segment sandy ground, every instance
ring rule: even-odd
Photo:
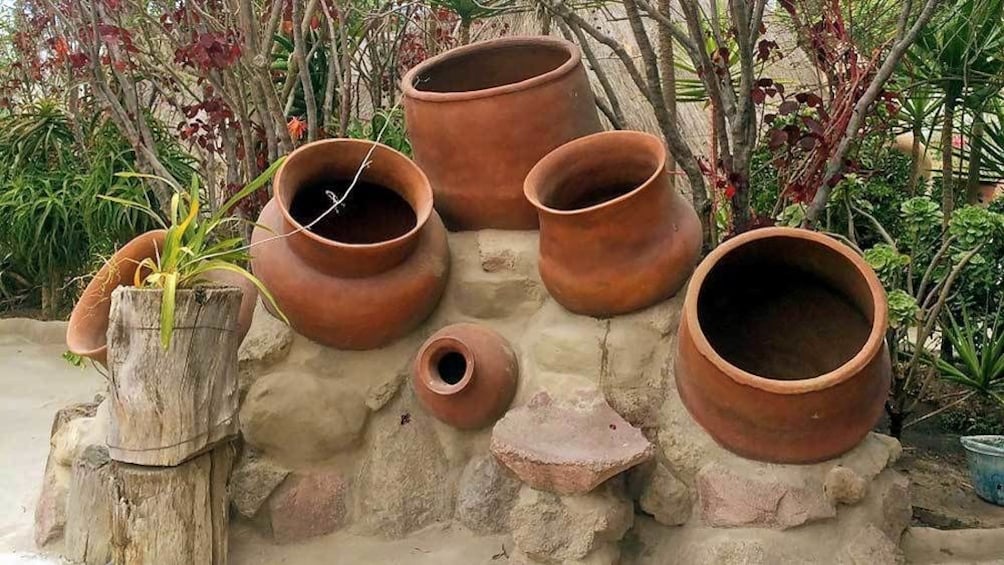
[[[58,558],[38,553],[32,540],[33,514],[48,452],[48,436],[53,416],[60,407],[76,402],[88,401],[104,389],[103,377],[92,368],[75,368],[60,358],[65,349],[62,339],[64,325],[57,322],[40,323],[28,320],[0,319],[0,431],[0,531],[0,565],[55,565],[62,562]],[[502,544],[510,545],[505,536],[479,537],[444,526],[433,526],[402,540],[387,541],[340,532],[293,546],[274,546],[242,523],[232,526],[230,565],[304,565],[336,563],[340,565],[386,564],[391,565],[484,565],[506,562]]]

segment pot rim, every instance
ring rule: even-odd
[[[960,442],[966,451],[979,454],[993,457],[1004,458],[1004,435],[975,435],[973,436],[964,436],[960,437]],[[997,445],[988,442],[988,440],[996,440]]]
[[[408,71],[401,79],[401,89],[404,97],[430,102],[454,102],[472,100],[501,95],[526,90],[558,79],[570,73],[581,64],[581,52],[578,46],[564,39],[547,36],[518,36],[478,42],[455,48],[425,60]],[[415,88],[414,81],[416,75],[444,62],[503,47],[520,46],[543,46],[562,48],[568,54],[568,59],[556,68],[544,73],[520,81],[483,89],[457,92],[441,92],[425,91]]]
[[[527,200],[540,211],[557,216],[573,216],[615,206],[621,202],[631,199],[638,193],[655,183],[665,171],[667,159],[667,151],[660,139],[649,133],[631,130],[614,130],[595,133],[571,140],[553,150],[536,163],[525,178],[523,191]],[[640,150],[651,149],[658,161],[653,173],[632,190],[616,197],[588,207],[567,210],[550,207],[541,202],[538,192],[542,178],[549,177],[558,166],[558,161],[568,155],[573,155],[587,146],[607,143],[622,146],[626,144],[636,144]]]
[[[863,259],[843,244],[825,235],[810,230],[785,227],[768,227],[750,231],[735,237],[718,246],[698,265],[689,283],[685,299],[684,316],[693,342],[698,352],[724,374],[740,385],[753,387],[770,393],[790,395],[801,394],[823,390],[837,385],[852,378],[862,370],[884,347],[885,331],[888,321],[888,314],[885,292],[877,276]],[[819,244],[847,259],[865,280],[870,291],[874,314],[869,335],[863,346],[852,358],[833,370],[810,378],[795,380],[778,380],[755,375],[732,364],[719,355],[709,342],[700,325],[698,313],[698,298],[706,277],[727,254],[748,243],[769,238],[786,238],[806,240]]]
[[[456,337],[448,335],[432,337],[424,346],[419,356],[418,363],[418,373],[424,385],[432,392],[438,395],[447,396],[456,394],[465,389],[473,377],[475,366],[475,359],[472,349],[462,340]],[[465,372],[462,378],[455,384],[449,384],[440,377],[436,364],[446,353],[458,353],[465,358]]]
[[[433,211],[433,195],[431,185],[426,175],[412,160],[402,153],[386,145],[375,141],[346,138],[332,138],[311,142],[301,146],[288,155],[273,179],[273,187],[280,186],[286,166],[300,153],[316,149],[324,145],[365,145],[367,149],[372,145],[377,146],[370,158],[370,167],[376,162],[377,152],[386,151],[392,159],[401,161],[405,167],[409,167],[418,173],[424,193],[427,197],[419,208],[415,206],[395,187],[386,187],[401,196],[415,212],[416,218],[415,225],[407,232],[394,238],[372,243],[347,243],[325,238],[309,230],[289,213],[289,203],[285,202],[280,191],[272,189],[282,218],[302,235],[320,244],[347,250],[371,250],[391,247],[413,238],[424,228]],[[361,174],[359,180],[364,180]],[[288,233],[283,236],[289,237]]]

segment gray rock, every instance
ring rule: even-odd
[[[285,371],[268,374],[261,378],[253,385],[241,410],[240,417],[242,429],[246,442],[281,464],[292,466],[323,461],[356,444],[361,435],[369,413],[363,397],[353,389],[336,379],[321,379],[305,372]]]
[[[239,513],[246,518],[253,518],[267,499],[286,478],[290,471],[280,466],[250,447],[246,447],[240,459],[235,466],[231,479],[230,486],[231,500]]]
[[[660,462],[655,467],[647,484],[643,489],[639,502],[642,510],[651,515],[658,522],[667,526],[675,526],[684,524],[690,519],[693,503],[689,488],[681,481],[664,465]]]
[[[484,535],[508,531],[509,514],[516,501],[521,485],[520,481],[491,456],[487,455],[474,458],[467,465],[461,475],[457,500],[456,518],[466,527],[479,534]]]
[[[510,518],[513,539],[518,551],[531,559],[547,563],[575,562],[586,559],[593,552],[620,540],[633,523],[633,507],[629,500],[621,496],[611,488],[604,488],[585,495],[561,496],[523,486]]]

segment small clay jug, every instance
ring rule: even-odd
[[[857,445],[881,418],[889,391],[891,364],[886,344],[887,306],[884,290],[872,268],[853,250],[835,239],[812,231],[788,228],[765,228],[744,233],[718,246],[697,268],[689,284],[680,323],[675,376],[681,400],[695,420],[723,447],[746,458],[779,463],[811,463],[835,458]]]
[[[522,183],[528,171],[545,154],[569,140],[602,130],[579,48],[571,42],[549,37],[512,37],[469,44],[428,59],[407,72],[401,82],[407,130],[417,164],[427,173],[436,196],[436,207],[451,230],[500,229],[536,229],[538,215],[522,196]]]
[[[293,152],[280,167],[273,182],[274,198],[265,206],[252,237],[252,267],[297,332],[317,342],[334,348],[362,350],[380,347],[411,331],[433,311],[443,293],[449,270],[449,252],[445,228],[433,209],[431,188],[425,175],[409,158],[391,148],[375,142],[351,139],[331,139],[306,144]],[[335,206],[320,222],[315,220]],[[352,180],[361,169],[358,181]]]
[[[469,323],[459,323],[442,328],[425,342],[416,356],[413,373],[413,383],[416,394],[425,408],[438,419],[458,429],[478,429],[493,423],[506,412],[515,394],[519,369],[516,355],[507,340],[486,326]]]
[[[103,366],[107,365],[107,338],[112,293],[118,286],[133,286],[136,268],[142,260],[156,257],[158,249],[162,248],[167,230],[150,230],[138,236],[119,249],[102,267],[87,286],[74,307],[68,324],[66,342],[71,353],[92,359]],[[225,285],[237,287],[243,292],[237,327],[239,344],[247,333],[250,327],[258,294],[257,288],[246,278],[224,270],[212,270],[205,276],[212,281]]]
[[[666,166],[667,152],[661,141],[651,134],[630,131],[613,131],[595,134],[571,141],[548,154],[530,172],[525,181],[525,197],[537,208],[540,219],[540,276],[554,299],[572,312],[595,316],[609,316],[631,312],[659,302],[677,293],[693,270],[701,248],[702,236],[700,221],[691,204],[670,186]]]

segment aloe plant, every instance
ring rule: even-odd
[[[943,330],[943,338],[950,341],[956,353],[955,357],[950,361],[940,357],[935,360],[935,365],[943,379],[963,386],[970,389],[972,393],[987,396],[1004,406],[1004,319],[1001,315],[1001,307],[999,306],[994,316],[981,316],[982,323],[971,318],[967,309],[963,309],[961,322],[952,313],[947,314],[948,322]]]
[[[204,217],[199,177],[193,174],[187,190],[170,179],[138,173],[119,173],[124,177],[138,177],[165,183],[174,189],[168,221],[164,220],[146,204],[109,197],[105,198],[142,211],[167,230],[163,247],[155,257],[141,260],[134,283],[136,287],[161,289],[162,293],[160,316],[160,332],[161,344],[165,349],[169,348],[174,328],[176,296],[178,289],[191,288],[207,282],[208,272],[223,270],[232,272],[251,281],[276,312],[286,320],[271,294],[261,281],[242,266],[250,259],[249,248],[241,237],[228,237],[222,233],[225,226],[246,221],[229,214],[236,204],[255,191],[264,187],[285,159],[280,158],[258,177],[229,199],[213,213]]]

